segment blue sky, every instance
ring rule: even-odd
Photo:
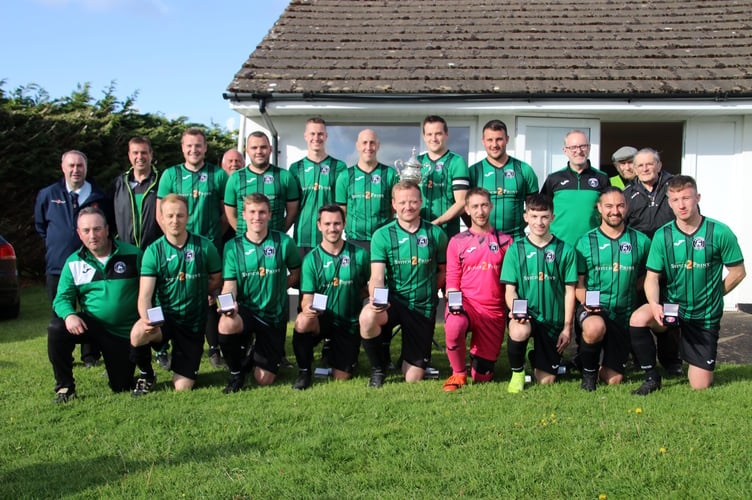
[[[0,32],[0,79],[6,79],[5,92],[33,82],[41,86],[54,98],[70,95],[78,83],[91,82],[93,98],[98,98],[113,79],[117,85],[116,96],[122,100],[139,90],[136,107],[143,112],[160,113],[170,118],[186,116],[192,121],[208,124],[212,121],[222,126],[236,129],[238,121],[222,95],[234,75],[270,29],[288,4],[288,0],[223,0],[212,2],[193,0],[5,0],[0,6],[3,27]]]

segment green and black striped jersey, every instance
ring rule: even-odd
[[[650,247],[650,241],[646,235],[628,227],[618,238],[613,239],[604,234],[600,228],[593,229],[579,239],[576,246],[578,257],[578,275],[584,275],[586,289],[600,291],[600,304],[610,318],[627,328],[630,316],[637,306],[637,295],[636,284],[639,277],[644,274],[645,265]]]
[[[310,294],[317,293],[327,295],[327,312],[333,319],[334,324],[345,327],[354,332],[359,332],[359,316],[363,301],[361,293],[367,286],[370,275],[370,256],[364,249],[345,241],[342,249],[338,255],[329,254],[320,246],[316,247],[304,257],[302,266],[300,292]]]
[[[704,216],[699,227],[693,234],[683,233],[673,221],[659,228],[654,235],[646,265],[647,269],[658,273],[665,272],[667,276],[667,302],[678,304],[680,318],[700,322],[705,328],[718,327],[723,311],[723,267],[737,265],[743,263],[743,255],[736,237],[727,225]]]
[[[161,306],[165,317],[196,332],[203,331],[206,323],[208,304],[208,282],[210,274],[219,273],[222,269],[220,257],[215,247],[207,238],[189,232],[186,242],[182,248],[175,247],[163,236],[147,247],[144,253],[141,272],[142,276],[156,277],[156,304]]]
[[[223,262],[223,279],[237,281],[237,302],[247,308],[254,314],[269,324],[280,325],[288,322],[289,310],[289,301],[287,291],[287,272],[301,267],[301,260],[298,250],[293,241],[286,233],[270,230],[264,240],[258,244],[250,241],[244,234],[236,237],[225,245]]]
[[[187,228],[189,232],[206,237],[217,247],[221,247],[221,218],[224,213],[223,199],[227,182],[227,174],[222,168],[206,162],[203,167],[195,173],[181,164],[166,169],[160,178],[158,189],[158,198],[162,199],[168,194],[173,193],[184,196],[188,201],[188,210],[189,214]]]
[[[446,252],[448,241],[446,234],[438,227],[422,219],[420,227],[412,234],[401,227],[396,219],[375,231],[371,243],[371,262],[383,262],[386,266],[385,284],[389,288],[390,300],[396,300],[428,318],[433,317],[438,301],[437,274],[439,265],[446,265]]]
[[[527,300],[530,315],[546,329],[550,338],[557,339],[565,324],[565,285],[576,285],[578,280],[576,251],[569,245],[555,237],[544,247],[538,247],[526,237],[514,242],[507,251],[502,266],[500,282],[515,285],[519,298]]]
[[[289,172],[271,164],[263,173],[259,174],[253,172],[247,167],[234,172],[228,181],[223,204],[237,209],[237,225],[236,234],[241,235],[246,232],[246,224],[243,218],[243,198],[252,193],[260,193],[269,198],[271,207],[271,215],[268,225],[269,230],[286,231],[284,226],[287,202],[298,201],[300,197],[297,184]]]
[[[490,222],[494,228],[511,236],[515,241],[525,236],[524,230],[526,226],[523,216],[525,208],[524,204],[526,197],[538,193],[538,178],[530,165],[516,158],[509,157],[507,163],[502,167],[498,168],[489,163],[486,158],[470,167],[470,176],[471,186],[484,188],[489,191],[493,205]]]
[[[375,230],[391,220],[391,190],[398,180],[395,169],[379,163],[372,172],[366,173],[356,165],[347,169],[339,175],[336,182],[335,199],[337,204],[346,206],[347,216],[345,232],[348,239],[370,241]]]
[[[448,150],[443,156],[435,161],[431,160],[427,153],[418,156],[417,160],[421,163],[423,176],[420,186],[423,198],[423,202],[421,210],[421,218],[432,221],[444,214],[455,202],[454,195],[455,191],[467,190],[470,186],[468,168],[464,158]],[[459,232],[460,226],[459,216],[440,226],[450,238]]]
[[[319,208],[325,205],[334,203],[334,198],[337,176],[347,169],[346,163],[329,156],[321,162],[317,164],[306,157],[292,164],[289,169],[290,173],[297,182],[300,190],[300,207],[294,229],[294,239],[297,247],[314,247],[322,241],[322,236],[316,225]]]

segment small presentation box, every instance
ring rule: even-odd
[[[674,326],[678,325],[679,321],[679,306],[680,305],[676,304],[667,303],[663,305],[664,316],[663,321],[665,325],[670,326]]]
[[[161,326],[164,322],[164,315],[161,306],[157,306],[146,310],[150,326]]]
[[[374,290],[373,305],[379,307],[384,307],[388,306],[389,292],[388,288],[379,287],[375,287]]]
[[[311,305],[312,309],[318,312],[324,312],[326,309],[328,300],[328,296],[324,294],[314,293],[313,298]]]
[[[529,319],[528,308],[528,301],[525,299],[513,299],[512,314],[514,319]]]
[[[447,302],[448,308],[450,312],[460,312],[463,310],[462,295],[462,291],[449,291],[447,294]]]
[[[217,296],[217,302],[219,306],[218,310],[222,313],[232,312],[234,310],[235,302],[233,297],[231,293],[227,293],[225,294],[221,294]]]
[[[595,291],[586,291],[585,306],[591,309],[600,309],[600,291]]]

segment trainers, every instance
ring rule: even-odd
[[[443,391],[447,392],[451,392],[455,391],[459,389],[467,383],[467,374],[453,374],[443,383]]]
[[[76,394],[75,389],[66,387],[58,389],[55,399],[53,401],[54,404],[66,403],[75,398]]]
[[[598,372],[591,372],[583,371],[582,376],[582,380],[580,388],[588,392],[592,392],[596,390],[597,384]]]
[[[372,370],[369,382],[367,387],[374,388],[380,388],[383,386],[385,378],[385,373],[380,370]]]
[[[292,389],[297,390],[305,390],[311,386],[311,374],[310,370],[300,370],[297,378],[292,385]]]
[[[245,379],[245,375],[241,372],[236,374],[231,374],[231,377],[226,387],[221,391],[225,394],[239,392],[243,387]]]
[[[632,392],[633,395],[639,395],[644,396],[649,394],[658,390],[662,387],[660,378],[646,378],[640,387]]]
[[[507,389],[508,393],[517,393],[521,392],[524,388],[525,380],[525,375],[524,371],[520,372],[512,372],[512,376],[508,385]]]
[[[148,394],[152,389],[156,381],[156,375],[151,377],[138,377],[135,388],[132,392],[132,396],[136,397]]]
[[[213,368],[218,369],[225,368],[226,364],[224,360],[221,356],[219,351],[212,351],[209,356],[209,362]]]
[[[156,354],[156,358],[158,366],[165,371],[169,371],[171,367],[171,356],[169,352],[161,351]]]

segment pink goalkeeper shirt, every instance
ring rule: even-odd
[[[477,234],[469,229],[452,237],[448,245],[447,252],[446,285],[447,289],[457,289],[463,292],[463,300],[473,305],[497,311],[505,309],[504,296],[504,286],[499,279],[503,259],[512,239],[509,235],[495,230],[489,233]]]

